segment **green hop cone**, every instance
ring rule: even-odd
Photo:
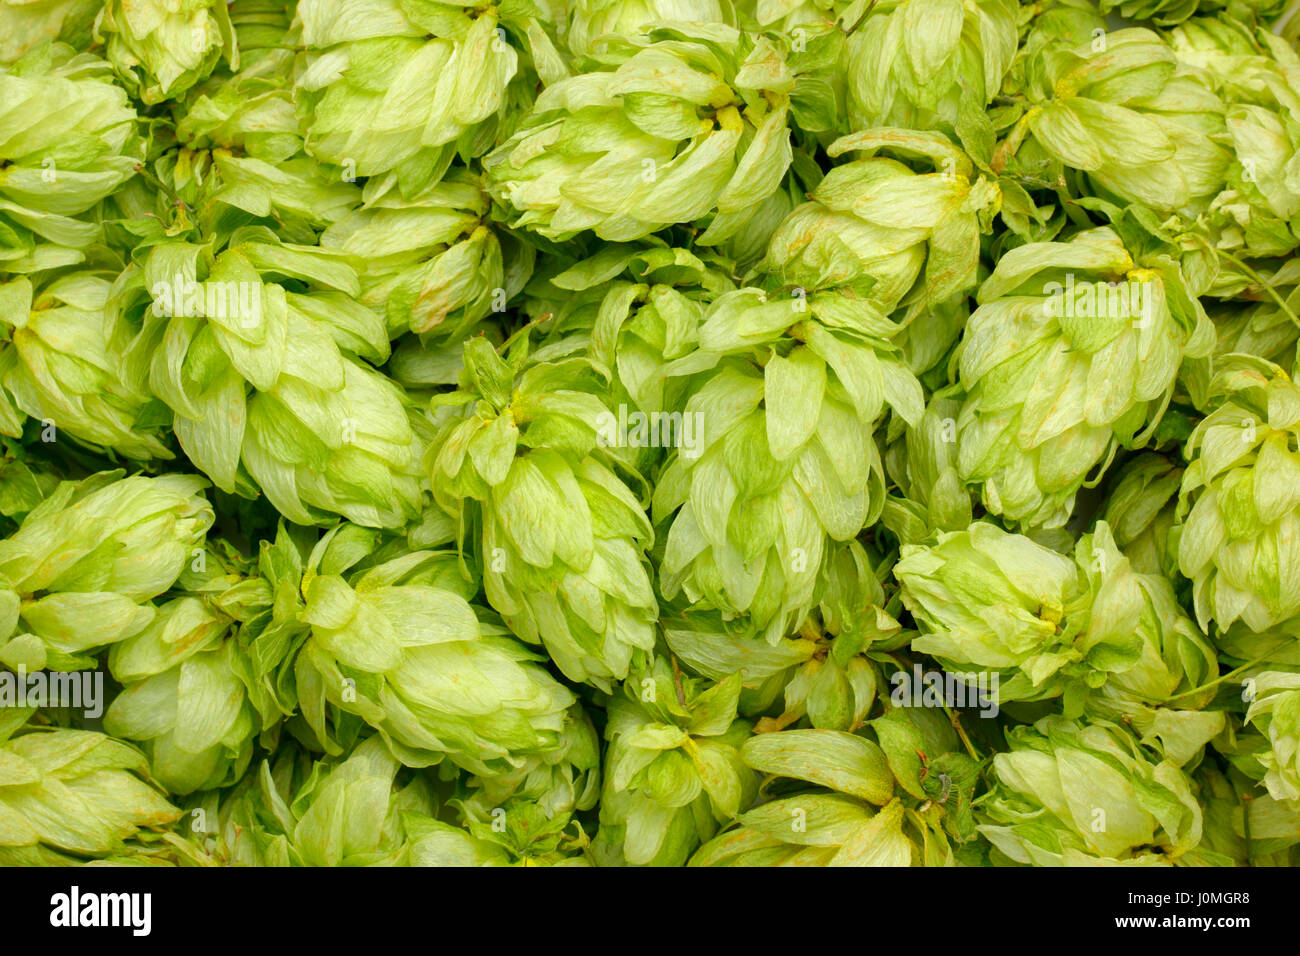
[[[95,0],[1,0],[0,5],[0,64],[12,63],[32,48],[48,40],[61,40],[79,49],[89,45],[94,20],[103,5]]]
[[[319,543],[304,578],[302,620],[311,627],[311,636],[298,653],[295,668],[299,698],[304,717],[322,745],[332,754],[341,750],[328,725],[331,708],[355,716],[376,728],[403,762],[415,767],[431,766],[446,758],[476,774],[496,775],[521,766],[527,757],[558,750],[574,696],[537,663],[538,658],[510,635],[479,621],[464,598],[435,584],[441,569],[435,555],[417,550],[343,577],[343,572],[373,547],[373,537],[362,529],[345,526]]]
[[[690,867],[737,866],[741,867],[812,866],[908,867],[921,858],[921,850],[906,828],[909,813],[898,799],[880,811],[842,794],[815,792],[775,799],[737,817],[737,826],[710,840],[691,857]],[[941,857],[931,865],[945,865]]]
[[[625,697],[612,698],[608,710],[605,780],[600,806],[600,826],[592,849],[600,865],[681,866],[693,850],[753,802],[757,786],[756,774],[742,763],[739,749],[750,733],[750,723],[735,718],[741,685],[739,674],[717,683],[675,675],[665,658],[657,657],[648,672],[624,685]]]
[[[388,357],[388,342],[381,317],[351,298],[359,289],[354,269],[338,255],[280,242],[257,228],[235,232],[227,249],[211,259],[201,247],[171,242],[154,247],[137,273],[123,283],[123,308],[145,309],[145,321],[162,327],[160,347],[154,353],[149,381],[155,394],[173,410],[176,437],[188,456],[223,491],[251,495],[259,488],[283,516],[298,524],[326,523],[336,514],[371,527],[400,527],[417,515],[421,493],[418,472],[419,435],[413,430],[413,414],[400,387],[368,365]],[[310,283],[309,292],[289,291],[300,282]]]
[[[1291,255],[1300,243],[1300,169],[1295,157],[1300,144],[1300,56],[1294,47],[1262,26],[1251,26],[1230,17],[1197,18],[1170,32],[1168,42],[1179,62],[1205,75],[1225,104],[1223,142],[1232,153],[1224,187],[1198,225],[1217,249],[1236,257],[1275,257]],[[1230,258],[1220,266],[1228,273],[1251,274]]]
[[[742,688],[737,713],[748,718],[760,718],[780,704],[784,690],[801,668],[827,649],[824,642],[799,636],[781,639],[774,645],[728,628],[719,614],[696,614],[664,619],[663,630],[665,643],[684,668],[697,675],[719,682],[734,674],[741,674]],[[843,701],[847,697],[838,695],[843,686],[836,683],[837,700]]]
[[[669,21],[677,23],[702,24],[727,23],[729,18],[717,0],[605,0],[576,0],[570,7],[568,30],[564,41],[574,56],[599,54],[598,39],[608,35],[630,37],[643,36],[657,26]]]
[[[991,671],[996,678],[994,693],[999,702],[1044,699],[1063,695],[1065,713],[1076,717],[1086,708],[1133,725],[1140,734],[1160,736],[1169,755],[1183,762],[1223,727],[1220,713],[1196,714],[1214,694],[1188,695],[1181,704],[1187,711],[1156,709],[1173,695],[1198,688],[1216,673],[1215,653],[1178,605],[1171,583],[1161,575],[1136,573],[1115,545],[1109,527],[1102,523],[1078,541],[1073,561],[1022,536],[1007,533],[990,524],[979,521],[963,532],[940,533],[934,546],[905,545],[895,572],[902,585],[902,597],[923,632],[911,642],[914,650],[934,655],[947,670],[962,673]]]
[[[531,282],[525,292],[524,310],[532,322],[547,323],[548,333],[534,357],[537,361],[583,353],[604,381],[602,387],[611,408],[626,405],[628,410],[600,421],[607,426],[597,439],[627,455],[641,474],[649,473],[671,447],[682,447],[696,437],[687,420],[672,416],[682,378],[669,376],[670,364],[695,350],[708,303],[735,288],[736,263],[719,256],[658,245],[608,244],[599,252],[542,281]],[[619,415],[627,419],[620,428]]]
[[[1049,43],[1041,53],[1029,57],[1026,112],[997,149],[991,168],[1017,175],[1027,185],[1057,180],[1067,170],[1081,181],[1071,191],[1077,195],[1107,195],[1160,212],[1185,212],[1192,215],[1204,210],[1224,186],[1231,154],[1219,141],[1225,132],[1223,103],[1205,76],[1179,69],[1177,58],[1158,34],[1143,28],[1128,28],[1094,36],[1075,47],[1068,41]]]
[[[641,504],[617,471],[617,436],[607,436],[612,415],[602,400],[600,380],[584,357],[532,364],[517,373],[483,338],[467,343],[464,397],[476,402],[472,413],[453,421],[432,463],[432,482],[436,501],[466,529],[475,528],[486,596],[514,633],[529,643],[541,643],[565,677],[605,688],[626,675],[636,653],[651,650],[658,607],[650,580],[646,552],[654,538]]]
[[[998,92],[1018,46],[1017,7],[1007,0],[978,0],[969,4],[956,0],[925,0],[909,2],[891,1],[874,5],[846,41],[845,62],[849,94],[849,115],[853,128],[896,127],[911,129],[938,129],[960,140],[970,151],[988,161],[993,151],[994,131],[985,111]]]
[[[71,670],[93,666],[92,652],[136,634],[151,622],[156,611],[149,601],[171,588],[189,562],[202,552],[203,537],[213,521],[212,508],[198,492],[207,484],[199,476],[171,474],[156,478],[140,476],[121,478],[121,472],[105,472],[76,483],[64,482],[28,514],[17,532],[0,543],[0,603],[2,607],[0,661],[13,668]]]
[[[842,288],[852,293],[857,309],[868,315],[888,315],[901,304],[909,307],[909,317],[968,291],[976,282],[981,236],[1000,207],[1000,194],[996,184],[975,175],[970,159],[940,133],[883,128],[841,137],[827,148],[831,157],[855,152],[859,157],[832,168],[808,196],[811,201],[798,206],[776,230],[761,268],[789,288],[804,290]],[[875,154],[882,150],[895,152],[903,159],[918,161],[935,170],[919,174],[900,160]]]
[[[868,651],[899,645],[907,639],[897,620],[886,609],[886,596],[870,557],[856,539],[834,547],[827,563],[818,607],[798,628],[800,643],[811,644],[808,659],[801,662],[783,682],[784,711],[777,717],[764,717],[755,724],[759,733],[778,731],[804,719],[814,728],[853,732],[862,724],[875,701],[880,680],[876,664],[866,656]],[[737,638],[738,645],[748,639]]]
[[[139,424],[149,418],[153,400],[148,388],[148,365],[152,344],[148,337],[135,335],[122,316],[106,308],[111,284],[103,276],[88,272],[67,274],[38,288],[24,276],[0,286],[0,327],[9,326],[8,343],[0,353],[0,385],[11,407],[0,412],[0,430],[16,438],[21,436],[23,414],[41,422],[44,441],[56,441],[60,430],[93,447],[113,450],[131,459],[172,458],[154,425]]]
[[[215,773],[242,763],[246,750],[244,741],[260,733],[260,745],[272,750],[279,741],[283,722],[299,712],[293,665],[296,653],[311,631],[301,619],[303,604],[301,586],[307,558],[319,535],[315,528],[291,526],[281,520],[272,540],[263,540],[254,561],[223,539],[210,538],[207,552],[183,573],[175,590],[183,596],[174,603],[175,623],[162,632],[145,632],[138,645],[127,645],[109,664],[138,675],[145,683],[157,676],[160,687],[168,687],[176,662],[184,664],[192,652],[204,658],[199,669],[208,679],[192,686],[206,698],[210,690],[220,687],[230,694],[194,723],[185,723],[189,753],[177,755],[179,769],[196,774],[205,766]],[[141,727],[151,733],[167,730],[145,720]],[[250,725],[245,710],[250,706],[255,715]],[[230,682],[229,673],[238,678],[239,688]]]
[[[474,789],[471,795],[461,800],[461,808],[468,815],[480,818],[490,817],[495,809],[515,799],[535,806],[552,818],[592,809],[596,805],[600,790],[600,738],[589,716],[575,706],[567,714],[558,744],[554,749],[526,757],[515,767],[488,775],[472,777],[469,782]]]
[[[99,224],[80,217],[135,176],[135,166],[144,158],[144,147],[137,131],[137,116],[124,91],[111,82],[107,63],[89,54],[78,54],[63,44],[36,49],[12,68],[0,68],[0,216],[0,259],[6,272],[27,273],[83,262],[85,251],[102,234]]]
[[[969,800],[979,775],[976,762],[947,748],[957,742],[949,727],[946,741],[920,733],[907,717],[899,717],[896,734],[887,733],[880,719],[872,723],[882,731],[881,746],[866,737],[829,730],[801,730],[759,734],[745,742],[741,759],[767,777],[763,789],[779,794],[737,817],[736,825],[702,846],[691,859],[690,866],[828,866],[893,867],[954,865],[961,840],[953,825],[957,817],[970,818]]]
[[[148,781],[146,759],[134,748],[101,733],[65,729],[27,732],[10,738],[8,726],[0,734],[0,766],[4,768],[0,794],[0,866],[75,866],[96,858],[130,860],[146,831],[161,830],[181,815]]]
[[[999,853],[1018,864],[1039,866],[1144,865],[1172,863],[1200,843],[1203,817],[1187,775],[1173,763],[1144,748],[1121,727],[1105,722],[1082,724],[1059,717],[1045,717],[1035,724],[1008,729],[1008,751],[993,756],[991,791],[976,804],[979,829]]]
[[[511,226],[528,228],[552,240],[567,240],[588,229],[604,240],[637,240],[672,224],[709,220],[697,242],[719,244],[744,229],[759,204],[777,190],[791,161],[788,96],[795,81],[774,38],[747,35],[719,25],[697,28],[683,24],[655,31],[653,38],[610,42],[595,71],[559,80],[544,89],[514,135],[485,158],[489,192],[511,213]]]
[[[458,169],[410,199],[391,194],[343,216],[320,236],[321,246],[353,256],[360,266],[361,302],[384,314],[391,335],[412,331],[425,342],[458,342],[475,331],[487,316],[505,311],[506,304],[527,278],[532,254],[506,244],[512,255],[509,263],[499,235],[485,221],[490,203],[476,176]]]
[[[967,483],[980,485],[985,506],[994,514],[1025,527],[1057,528],[1068,522],[1078,490],[1096,483],[1118,447],[1139,447],[1147,441],[1170,400],[1182,359],[1207,355],[1213,347],[1213,325],[1170,261],[1161,256],[1149,268],[1137,266],[1119,238],[1106,227],[1080,233],[1067,242],[1032,243],[1007,252],[978,292],[979,307],[971,317],[960,348],[960,381],[967,395],[958,418],[959,471]]]
[[[1145,745],[1158,742],[1163,755],[1181,767],[1193,759],[1204,745],[1224,728],[1224,713],[1206,708],[1213,700],[1219,670],[1215,650],[1180,605],[1171,582],[1160,570],[1142,574],[1118,549],[1109,527],[1100,521],[1092,533],[1080,537],[1075,554],[1076,564],[1086,573],[1092,597],[1087,627],[1077,644],[1093,674],[1083,674],[1085,684],[1096,689],[1085,702],[1085,712],[1131,728]]]
[[[911,612],[922,633],[911,642],[912,650],[933,655],[949,672],[992,671],[998,675],[997,702],[1050,698],[1063,692],[1068,675],[1087,669],[1076,645],[1086,627],[1090,596],[1086,580],[1073,560],[1019,535],[1007,533],[989,522],[980,521],[959,532],[940,532],[931,545],[904,545],[894,572],[900,583],[903,603]]]
[[[368,179],[372,199],[396,186],[408,197],[438,181],[456,152],[475,157],[490,148],[508,107],[515,105],[511,84],[521,65],[514,39],[494,7],[479,11],[468,5],[360,0],[306,0],[296,8],[307,53],[303,69],[295,77],[297,100],[303,105],[307,150],[318,159]]]
[[[1297,366],[1297,339],[1300,329],[1294,317],[1300,306],[1300,259],[1288,259],[1277,268],[1255,270],[1257,278],[1242,285],[1222,272],[1218,277],[1227,279],[1232,287],[1222,290],[1238,296],[1209,311],[1216,327],[1218,340],[1214,358],[1224,358],[1236,352],[1255,355],[1294,372]],[[1198,398],[1202,397],[1201,382],[1207,375],[1186,375],[1188,391]],[[1264,298],[1262,302],[1249,302],[1256,298]]]
[[[1271,796],[1278,801],[1285,801],[1300,810],[1300,674],[1276,671],[1265,671],[1252,678],[1253,695],[1246,716],[1246,721],[1267,737],[1268,749],[1257,758],[1265,771],[1263,782]]]
[[[486,813],[464,812],[464,828],[429,818],[407,818],[406,824],[414,842],[411,862],[413,866],[513,866],[526,867],[549,866],[591,866],[585,851],[590,842],[580,825],[566,813],[549,813],[536,803],[526,800],[513,800]]]
[[[743,630],[775,642],[795,628],[817,601],[817,581],[834,542],[848,541],[876,520],[884,501],[884,476],[873,432],[888,407],[914,423],[922,410],[919,385],[882,337],[828,326],[852,314],[845,298],[833,292],[785,301],[748,287],[717,299],[700,331],[700,350],[675,362],[668,374],[688,376],[681,415],[695,430],[696,442],[671,453],[653,494],[655,525],[668,528],[659,576],[662,595],[672,602],[680,593],[694,609],[719,611],[725,620],[740,619]]]
[[[904,543],[918,543],[936,530],[958,531],[969,526],[973,519],[971,492],[961,481],[958,471],[957,419],[962,406],[958,397],[935,394],[930,400],[918,427],[906,429],[889,447],[884,458],[885,466],[899,493],[889,495],[881,519]]]
[[[198,597],[185,596],[162,605],[147,628],[110,649],[109,670],[124,687],[103,716],[105,729],[114,736],[138,742],[149,758],[154,777],[171,793],[183,794],[235,784],[250,762],[257,725],[256,716],[232,658],[240,649],[229,637],[233,619]]]
[[[232,74],[218,71],[173,104],[175,149],[168,149],[152,163],[154,173],[167,190],[158,195],[157,217],[169,225],[168,234],[174,236],[197,225],[200,235],[228,232],[232,207],[274,225],[285,240],[314,245],[318,231],[338,221],[362,201],[354,170],[333,167],[306,153],[293,93],[295,54],[299,34],[292,24],[293,6],[238,0],[229,8],[240,51],[239,70]]]
[[[345,759],[328,758],[315,762],[294,747],[286,747],[249,774],[234,789],[210,793],[186,814],[193,835],[180,848],[183,857],[200,865],[225,865],[270,867],[410,866],[415,848],[414,827],[430,818],[437,807],[427,782],[420,775],[405,771],[377,734],[358,744]]]
[[[105,56],[114,66],[124,86],[146,104],[154,104],[181,94],[208,75],[222,55],[235,66],[238,62],[227,6],[223,0],[111,0],[104,5],[95,23],[96,39],[105,43]]]
[[[1222,396],[1219,406],[1200,423],[1184,447],[1189,463],[1182,479],[1174,544],[1180,572],[1192,581],[1197,619],[1206,630],[1212,622],[1222,633],[1239,620],[1252,631],[1263,632],[1300,614],[1300,486],[1300,457],[1293,446],[1300,431],[1300,390],[1282,370],[1263,360],[1239,355],[1218,374],[1214,391]]]

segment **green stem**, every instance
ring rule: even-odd
[[[680,668],[675,654],[670,654],[673,676],[674,688],[679,705],[684,708],[686,707],[686,700],[683,687]]]
[[[535,327],[541,323],[554,317],[554,312],[546,312],[530,320],[514,332],[496,348],[498,355],[504,356],[510,347],[523,335],[527,334]]]
[[[1273,287],[1244,262],[1231,254],[1221,250],[1216,250],[1217,254],[1233,263],[1257,283],[1272,297],[1279,307],[1295,325],[1300,326],[1300,319]]]
[[[1268,660],[1267,656],[1251,660],[1207,683],[1180,694],[1174,695],[1165,699],[1165,703],[1185,697],[1194,695],[1230,679],[1244,671]]]
[[[947,704],[944,704],[944,709],[947,714],[952,725],[966,749],[970,757],[978,763],[981,759],[978,752],[973,746],[960,720],[960,715],[953,712]]]
[[[134,164],[134,171],[154,187],[169,197],[175,205],[188,209],[191,207],[169,186],[152,173],[142,161]]]

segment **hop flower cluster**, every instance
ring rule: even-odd
[[[0,0],[0,865],[728,866],[1295,865],[1300,851],[1300,0],[511,0]]]

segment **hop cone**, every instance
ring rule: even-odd
[[[1169,43],[1178,61],[1203,72],[1225,104],[1223,142],[1232,151],[1223,191],[1216,196],[1202,224],[1214,246],[1230,254],[1252,258],[1286,256],[1300,245],[1297,218],[1300,214],[1300,166],[1295,159],[1300,143],[1300,55],[1284,40],[1262,27],[1250,27],[1238,20],[1226,17],[1191,19],[1169,34]],[[1249,274],[1230,259],[1221,266],[1226,272]]]
[[[1177,692],[1197,688],[1215,671],[1215,653],[1178,606],[1171,584],[1161,575],[1136,574],[1116,547],[1104,522],[1078,542],[1074,560],[981,521],[966,531],[939,535],[936,546],[905,545],[895,572],[902,585],[902,596],[923,631],[912,643],[913,650],[934,654],[949,671],[997,671],[996,696],[1002,701],[1043,699],[1063,694],[1065,712],[1076,717],[1086,705],[1107,716],[1123,715],[1143,734],[1164,735],[1168,752],[1187,756],[1222,727],[1221,715],[1194,715],[1172,710],[1157,713],[1152,709]],[[1184,706],[1194,709],[1209,702],[1205,697],[1185,699]]]
[[[904,829],[906,815],[903,803],[895,801],[880,811],[850,797],[838,794],[816,792],[775,799],[738,816],[738,826],[710,840],[689,859],[690,867],[852,866],[865,867],[907,867],[919,858],[919,849]]]
[[[835,547],[827,560],[818,607],[798,628],[800,641],[812,644],[808,658],[798,665],[783,684],[784,710],[778,717],[763,717],[755,727],[761,733],[782,729],[804,719],[814,728],[852,732],[861,726],[876,699],[879,676],[875,665],[865,656],[868,650],[902,643],[907,638],[896,619],[885,608],[887,598],[866,551],[855,539]]]
[[[135,128],[137,118],[124,90],[110,82],[107,63],[89,54],[76,54],[63,44],[56,44],[25,69],[0,71],[0,216],[6,238],[0,250],[6,272],[27,273],[78,263],[101,232],[98,224],[78,218],[133,177],[136,165],[143,157],[143,146]]]
[[[615,469],[614,449],[600,448],[597,429],[611,414],[601,400],[599,381],[584,358],[532,365],[517,376],[481,337],[466,345],[467,398],[478,398],[473,414],[453,423],[433,463],[433,484],[439,504],[466,527],[477,517],[486,597],[514,632],[529,643],[543,643],[550,657],[567,677],[606,688],[626,675],[636,652],[652,648],[657,605],[644,555],[654,536],[640,503]]]
[[[388,357],[387,337],[379,316],[350,298],[358,289],[355,272],[346,262],[325,252],[280,243],[257,229],[235,233],[228,249],[208,261],[196,245],[166,244],[153,248],[136,280],[151,299],[146,319],[163,327],[161,347],[154,354],[150,377],[153,392],[173,410],[176,436],[189,457],[222,491],[250,493],[258,487],[284,517],[298,524],[324,523],[332,513],[374,527],[399,527],[416,515],[420,496],[414,436],[402,389],[365,363]],[[312,283],[313,291],[301,293],[285,289],[296,279]]]
[[[21,435],[24,414],[54,429],[45,439],[55,441],[60,430],[83,442],[136,459],[172,458],[154,428],[140,425],[152,400],[147,383],[149,354],[153,344],[148,337],[136,335],[121,315],[106,308],[111,284],[104,278],[89,272],[66,275],[37,289],[28,278],[18,278],[0,287],[0,323],[11,326],[8,345],[0,352],[0,383],[12,408],[0,407],[0,430],[16,438]]]
[[[1205,76],[1179,69],[1177,58],[1157,33],[1141,28],[1127,28],[1096,36],[1076,47],[1064,42],[1050,43],[1037,55],[1030,54],[1025,94],[1031,105],[995,154],[992,169],[1019,173],[1027,183],[1056,179],[1062,166],[1091,180],[1075,189],[1077,193],[1109,195],[1159,211],[1198,214],[1224,187],[1231,154],[1220,142],[1225,131],[1224,104]]]
[[[494,810],[512,800],[534,806],[551,819],[594,808],[598,799],[600,788],[600,747],[599,736],[587,713],[575,707],[567,715],[558,745],[547,752],[527,756],[518,766],[490,776],[472,777],[469,782],[474,789],[472,794],[461,801],[461,808],[470,817],[491,818]]]
[[[172,225],[171,236],[197,225],[203,235],[228,232],[231,207],[273,223],[286,240],[315,245],[318,231],[339,220],[362,200],[353,170],[335,168],[306,153],[293,92],[295,54],[299,33],[291,24],[294,6],[266,0],[234,0],[229,10],[240,53],[237,73],[216,72],[174,103],[176,149],[167,151],[152,164],[156,175],[176,195],[159,194],[157,216]]]
[[[0,4],[0,65],[15,61],[31,48],[47,40],[61,40],[81,49],[90,43],[93,21],[103,5],[96,0],[4,0]]]
[[[862,157],[833,167],[809,195],[811,202],[798,206],[782,223],[773,236],[762,268],[789,287],[806,290],[844,287],[852,292],[857,312],[885,316],[900,305],[936,307],[975,285],[981,235],[1001,203],[998,187],[982,177],[973,179],[972,162],[941,134],[885,128],[839,138],[827,148],[832,157],[855,151]],[[875,154],[883,149],[934,166],[935,172],[918,173],[898,159]]]
[[[1141,746],[1121,727],[1102,721],[1084,724],[1049,716],[1036,723],[1008,729],[1008,751],[994,756],[992,766],[993,788],[977,807],[981,833],[1007,858],[1023,865],[1064,866],[1171,863],[1200,843],[1203,813],[1192,791],[1190,778],[1174,764]]]
[[[1160,569],[1150,573],[1139,572],[1118,549],[1109,527],[1100,521],[1091,534],[1081,536],[1074,559],[1088,577],[1091,600],[1087,628],[1078,643],[1088,665],[1100,672],[1083,676],[1085,684],[1096,689],[1085,703],[1086,713],[1129,726],[1145,744],[1157,741],[1167,759],[1185,765],[1225,726],[1222,711],[1205,709],[1214,698],[1214,687],[1202,688],[1218,677],[1216,652],[1180,605],[1169,578]]]
[[[514,135],[484,159],[489,191],[512,213],[511,226],[527,228],[550,239],[565,240],[587,229],[610,241],[635,241],[669,225],[713,217],[697,241],[708,245],[733,237],[750,220],[752,209],[776,191],[792,158],[787,119],[793,77],[773,39],[738,34],[727,27],[711,26],[696,38],[688,24],[654,33],[657,43],[639,40],[610,45],[619,57],[609,68],[559,80],[544,89]]]
[[[409,331],[436,341],[461,341],[491,313],[504,311],[506,302],[527,277],[526,273],[506,278],[507,264],[500,237],[485,221],[490,202],[473,175],[454,172],[409,200],[391,194],[343,217],[321,235],[321,246],[347,254],[360,263],[361,302],[384,314],[391,335]]]
[[[412,866],[591,866],[584,852],[589,842],[580,824],[572,820],[568,813],[549,814],[537,804],[527,800],[514,800],[485,814],[464,813],[464,828],[428,818],[407,818],[406,825],[414,840]]]
[[[379,193],[396,184],[408,197],[437,181],[457,151],[469,156],[487,151],[511,97],[508,86],[520,67],[516,45],[508,41],[496,8],[481,12],[450,4],[409,4],[390,0],[374,3],[363,0],[305,0],[296,8],[307,53],[305,69],[296,77],[296,93],[304,106],[308,151],[321,161],[352,170],[355,176],[375,178]]]
[[[1245,353],[1259,356],[1286,369],[1296,369],[1296,346],[1300,331],[1291,316],[1300,305],[1300,260],[1291,259],[1264,280],[1279,294],[1280,301],[1267,301],[1242,305],[1236,303],[1215,309],[1210,313],[1215,323],[1218,339],[1214,356],[1225,357],[1234,353]],[[1255,294],[1253,288],[1246,294]],[[1192,381],[1189,375],[1189,391]]]
[[[1269,749],[1260,755],[1259,760],[1265,772],[1263,783],[1276,801],[1286,801],[1300,810],[1300,674],[1266,670],[1253,678],[1253,695],[1246,717],[1247,722],[1267,736]]]
[[[1213,344],[1212,326],[1196,299],[1189,295],[1176,268],[1163,258],[1150,268],[1137,266],[1114,232],[1103,228],[1081,233],[1069,241],[1027,244],[1005,254],[978,294],[980,306],[971,317],[960,350],[960,381],[967,394],[958,419],[959,471],[966,482],[980,485],[986,508],[1004,519],[1028,527],[1060,527],[1068,521],[1078,489],[1094,484],[1118,448],[1144,445],[1169,402],[1182,358],[1207,355]]]
[[[616,244],[552,277],[545,283],[530,283],[524,309],[532,321],[543,322],[551,315],[549,333],[534,359],[568,357],[583,350],[602,380],[608,406],[628,405],[628,435],[619,434],[618,415],[603,419],[598,441],[629,456],[639,472],[647,473],[663,459],[666,449],[686,442],[686,430],[663,432],[666,412],[670,418],[682,379],[669,377],[669,363],[692,352],[698,345],[699,328],[711,300],[737,287],[732,277],[736,266],[730,260],[706,253],[701,257],[685,249]],[[647,415],[652,426],[659,412],[659,442],[651,427],[638,434],[631,413]]]
[[[960,139],[971,152],[990,156],[995,133],[985,111],[998,92],[1018,47],[1017,6],[1005,0],[983,0],[965,5],[958,0],[926,0],[909,2],[891,1],[875,5],[848,38],[845,59],[849,96],[849,116],[854,128],[897,127],[908,129],[939,129]]]
[[[135,749],[102,733],[62,729],[30,732],[0,742],[0,766],[5,767],[0,789],[0,866],[75,866],[94,859],[131,858],[141,831],[163,829],[180,815],[148,781],[146,759]]]
[[[882,739],[891,752],[865,737],[831,730],[796,730],[754,735],[741,748],[745,764],[768,776],[769,785],[780,788],[783,795],[739,815],[736,825],[700,848],[690,861],[690,866],[829,866],[892,867],[953,865],[957,848],[953,823],[957,812],[969,817],[969,796],[979,773],[973,761],[911,734],[897,747],[888,733]],[[920,770],[920,749],[929,753],[925,776],[912,777],[897,760],[905,752]],[[909,808],[907,797],[912,791],[925,802],[920,809]],[[905,792],[896,792],[906,777]],[[895,765],[904,778],[895,779]]]
[[[573,695],[536,663],[538,658],[512,637],[480,623],[463,597],[426,581],[439,571],[427,553],[413,552],[353,575],[351,582],[337,573],[310,573],[304,578],[302,620],[311,627],[311,636],[299,651],[296,666],[298,693],[305,718],[325,747],[338,751],[326,724],[326,703],[375,727],[402,761],[417,768],[439,762],[444,756],[474,773],[493,775],[519,767],[527,756],[558,750]],[[345,553],[358,538],[345,531],[318,547],[317,557],[329,568],[331,542]]]
[[[111,0],[104,4],[95,24],[96,37],[105,43],[105,55],[115,68],[126,88],[148,105],[180,95],[210,73],[224,49],[226,58],[237,64],[231,25],[225,2],[221,0]]]
[[[597,41],[608,35],[631,37],[640,36],[666,21],[697,24],[729,23],[728,13],[718,0],[597,0],[579,0],[571,4],[566,44],[575,57],[599,53]]]
[[[150,601],[169,589],[195,555],[201,554],[204,536],[213,521],[212,508],[197,492],[207,484],[198,476],[171,474],[156,478],[137,476],[120,479],[120,472],[105,472],[77,483],[65,482],[29,513],[16,533],[0,543],[0,603],[4,604],[0,629],[7,641],[0,649],[0,660],[12,668],[72,670],[94,665],[91,652],[136,634],[150,623],[156,612]]]
[[[1293,446],[1300,417],[1300,390],[1282,370],[1262,360],[1242,357],[1218,376],[1223,403],[1199,424],[1185,446],[1190,462],[1183,476],[1175,534],[1179,571],[1193,583],[1196,613],[1203,629],[1214,623],[1219,631],[1227,631],[1238,619],[1251,631],[1262,632],[1300,614],[1300,554],[1294,548],[1300,540],[1300,499],[1297,494],[1300,460]]]
[[[267,867],[409,866],[416,851],[415,827],[434,813],[435,802],[424,779],[407,773],[376,734],[358,744],[345,759],[326,759],[315,762],[292,746],[278,753],[274,763],[265,760],[257,772],[248,774],[233,790],[209,793],[192,811],[198,838],[182,848],[183,855],[196,863]]]
[[[939,534],[932,545],[904,545],[894,572],[902,587],[902,598],[923,632],[911,642],[914,650],[933,655],[949,670],[998,670],[1000,701],[1054,696],[1063,690],[1062,668],[1087,671],[1083,653],[1076,646],[1086,623],[1089,600],[1087,584],[1074,562],[1020,535],[1010,534],[987,522],[976,522],[964,531]]]
[[[682,866],[695,848],[752,803],[758,786],[755,774],[740,761],[739,747],[750,733],[750,723],[735,718],[741,683],[738,675],[716,684],[682,677],[680,692],[664,658],[657,658],[646,678],[625,685],[626,697],[612,699],[607,710],[605,783],[600,805],[600,827],[592,849],[601,865]]]
[[[659,585],[666,600],[681,594],[693,607],[719,610],[725,619],[747,618],[742,627],[773,642],[797,626],[816,601],[816,584],[832,542],[849,540],[878,517],[883,503],[883,472],[872,432],[888,405],[913,422],[921,411],[919,386],[882,339],[825,328],[836,317],[840,296],[830,292],[807,301],[815,322],[799,315],[803,300],[780,301],[751,288],[719,297],[700,332],[700,352],[678,360],[676,373],[693,372],[682,407],[683,422],[693,424],[698,441],[671,453],[652,498],[655,524],[668,527]]]
[[[234,784],[248,767],[257,728],[256,715],[232,659],[240,650],[230,638],[232,619],[199,597],[177,598],[160,607],[153,621],[141,632],[111,648],[108,669],[124,687],[104,716],[104,728],[115,736],[138,741],[148,757],[155,777],[170,793],[182,794]]]

